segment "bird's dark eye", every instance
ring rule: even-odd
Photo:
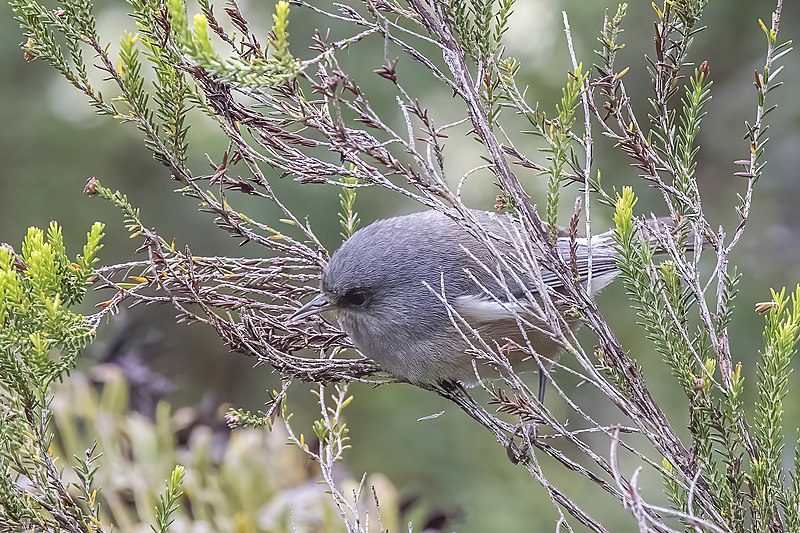
[[[348,304],[354,306],[360,306],[364,305],[367,299],[367,295],[365,291],[361,289],[351,289],[344,295],[343,300]]]

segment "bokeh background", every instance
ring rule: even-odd
[[[136,128],[96,116],[81,95],[42,62],[26,63],[18,46],[22,36],[7,4],[0,5],[0,236],[0,242],[18,243],[28,226],[60,221],[73,251],[92,222],[99,220],[107,224],[103,263],[131,260],[135,255],[118,213],[109,205],[80,193],[88,176],[97,176],[106,186],[124,191],[140,209],[145,222],[198,254],[259,254],[257,247],[239,248],[187,199],[174,194],[167,170],[151,159]],[[407,499],[416,499],[425,513],[440,512],[451,517],[451,531],[551,531],[557,517],[543,491],[522,469],[513,466],[491,437],[460,412],[432,395],[400,385],[376,388],[354,387],[356,399],[348,411],[353,445],[345,467],[358,479],[362,472],[383,472]],[[800,56],[794,53],[785,58],[784,87],[769,96],[780,108],[769,117],[768,165],[755,199],[749,229],[733,259],[744,275],[731,332],[734,358],[743,362],[751,401],[763,320],[752,311],[755,302],[769,299],[769,287],[794,286],[800,279],[800,96]],[[701,149],[697,174],[705,208],[712,221],[733,229],[738,220],[733,205],[746,183],[735,175],[734,161],[747,156],[744,121],[755,114],[753,71],[763,63],[765,40],[757,19],[768,21],[775,2],[765,0],[730,0],[709,3],[704,21],[709,27],[697,36],[691,56],[695,62],[708,60],[715,87],[699,139]],[[87,365],[103,357],[119,337],[147,338],[146,362],[172,382],[171,402],[179,406],[231,404],[254,410],[260,408],[277,380],[267,367],[256,367],[244,356],[229,354],[211,331],[200,326],[175,326],[170,308],[123,311],[121,320],[109,323],[88,355]],[[522,61],[522,78],[529,85],[528,98],[553,111],[569,66],[561,20],[561,9],[569,13],[578,54],[584,64],[592,63],[605,8],[616,10],[616,4],[599,0],[518,0],[507,40],[508,53]],[[640,330],[619,283],[600,295],[600,305],[624,344],[644,367],[647,380],[677,426],[685,427],[686,401]],[[651,89],[643,55],[652,51],[654,14],[648,0],[631,3],[617,65],[631,65],[625,81],[645,123]],[[286,178],[275,186],[286,202],[315,222],[325,243],[334,249],[338,242],[337,191],[330,187],[298,184]],[[392,97],[380,96],[386,82],[370,72],[382,63],[382,42],[376,41],[341,59],[379,109],[395,120],[400,117]],[[638,179],[628,161],[602,140],[597,146],[597,162],[607,185],[634,184],[642,211],[664,213],[657,195]],[[423,76],[404,81],[440,125],[460,112],[447,90]],[[360,193],[357,208],[364,222],[419,208],[379,189]],[[134,29],[122,0],[97,1],[98,28],[106,41],[116,42],[123,29]],[[195,169],[204,169],[204,152],[219,153],[224,141],[211,124],[200,121],[192,126],[190,151]],[[332,22],[295,8],[289,20],[294,54],[303,58],[312,55],[303,45],[315,27],[328,28]],[[612,530],[625,531],[633,525],[603,496],[583,499],[588,510],[603,515]],[[490,209],[497,191],[488,175],[473,180],[466,196],[473,206]],[[474,140],[450,137],[447,144],[454,176],[474,157]],[[785,2],[781,38],[796,39],[800,23],[800,4]],[[267,33],[271,4],[241,0],[242,9]],[[295,407],[301,422],[314,415],[310,400],[295,392]],[[795,394],[787,403],[788,429],[800,426],[800,411]],[[265,221],[276,215],[270,206],[248,203],[247,214]],[[579,478],[555,468],[549,474],[563,485],[582,484]],[[611,214],[598,206],[592,218],[596,228],[607,227]],[[565,220],[577,189],[562,193]],[[541,180],[531,176],[527,184],[534,195],[543,191]],[[526,153],[535,155],[536,140],[517,145]],[[657,478],[644,480],[652,494],[661,489]],[[569,416],[555,395],[551,395],[552,408]],[[414,72],[407,57],[401,59],[399,71]],[[445,414],[431,421],[417,419],[444,410]],[[798,390],[796,375],[789,390]],[[344,30],[332,27],[333,36]]]

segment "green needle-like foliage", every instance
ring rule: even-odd
[[[764,335],[765,347],[758,365],[759,377],[753,436],[760,454],[759,459],[752,462],[752,487],[756,496],[754,503],[754,520],[758,530],[767,529],[774,513],[778,512],[776,506],[778,502],[785,501],[784,490],[785,479],[780,465],[784,448],[783,413],[783,402],[788,392],[789,367],[800,335],[800,284],[794,293],[787,297],[785,288],[778,292],[772,291],[771,309],[766,314]],[[797,513],[795,509],[786,509],[786,513]]]
[[[624,187],[622,195],[618,196],[614,218],[616,230],[616,239],[620,256],[618,263],[624,283],[635,305],[640,318],[649,338],[654,342],[655,346],[665,358],[673,372],[678,378],[687,395],[691,397],[694,392],[693,378],[700,373],[695,370],[695,363],[690,359],[687,344],[677,328],[672,327],[670,315],[674,314],[678,321],[684,320],[688,310],[680,280],[675,271],[675,265],[668,262],[664,263],[657,271],[652,268],[654,251],[650,243],[644,241],[634,225],[633,210],[637,200],[630,187]]]
[[[12,525],[37,530],[54,530],[66,520],[92,527],[96,517],[92,509],[85,510],[68,495],[50,454],[51,435],[47,430],[51,385],[72,370],[80,353],[95,337],[94,326],[72,309],[83,297],[100,249],[104,225],[96,222],[88,233],[83,253],[71,261],[66,254],[61,228],[53,221],[46,232],[38,228],[30,228],[18,254],[9,246],[0,246],[0,395],[3,404],[0,425],[0,526]],[[91,477],[87,466],[85,489],[89,490]]]
[[[156,507],[156,525],[152,528],[155,533],[166,533],[173,522],[172,517],[178,509],[179,503],[179,499],[183,493],[181,488],[186,472],[183,466],[177,464],[166,484],[165,490],[160,496],[159,501]]]
[[[243,87],[262,88],[273,87],[292,80],[300,70],[300,65],[289,52],[288,28],[289,2],[281,1],[276,3],[273,18],[272,38],[268,40],[273,52],[256,54],[248,60],[221,57],[212,45],[209,33],[209,20],[203,12],[194,16],[190,27],[186,15],[185,6],[182,0],[169,0],[167,4],[170,20],[178,44],[182,50],[202,67],[222,81]]]
[[[756,310],[767,313],[764,336],[765,345],[758,368],[758,396],[755,402],[749,477],[745,475],[744,451],[749,446],[744,432],[745,406],[743,401],[744,381],[741,364],[735,367],[725,394],[718,394],[713,380],[717,371],[715,359],[707,358],[702,366],[692,356],[692,349],[701,356],[705,351],[694,348],[682,336],[691,302],[687,301],[673,262],[665,261],[657,268],[658,276],[648,275],[653,263],[653,250],[643,241],[633,221],[636,198],[627,186],[618,197],[614,216],[621,274],[649,337],[681,383],[690,399],[690,429],[702,474],[714,486],[718,507],[738,532],[743,530],[749,507],[742,504],[741,493],[747,488],[753,496],[749,510],[755,531],[768,531],[779,519],[797,525],[798,482],[795,474],[789,489],[781,466],[784,450],[783,403],[788,393],[790,366],[800,334],[800,284],[792,295],[787,295],[785,289],[772,292],[772,301],[760,304]],[[671,478],[673,467],[665,459],[665,491],[676,509],[687,509],[688,492]],[[738,275],[734,272],[724,283],[723,296],[732,302]],[[726,324],[730,317],[719,317]]]
[[[355,209],[355,203],[357,194],[354,186],[358,184],[357,178],[344,178],[341,192],[339,196],[341,211],[340,209],[339,216],[340,224],[343,230],[340,234],[344,241],[353,235],[360,225],[360,219]]]
[[[71,262],[65,252],[61,227],[52,222],[47,232],[37,228],[29,228],[19,256],[7,247],[0,248],[0,356],[3,362],[3,371],[0,375],[0,384],[10,393],[18,395],[21,400],[34,399],[43,402],[48,386],[73,367],[80,351],[91,342],[94,332],[82,316],[69,309],[83,298],[88,280],[100,249],[104,225],[97,222],[87,234],[87,241],[82,253]]]
[[[557,114],[556,119],[550,121],[548,128],[542,128],[550,146],[545,151],[550,153],[549,162],[548,180],[545,219],[550,228],[552,238],[557,238],[558,207],[563,179],[562,172],[573,162],[572,136],[572,128],[576,122],[575,114],[584,85],[588,76],[580,64],[574,72],[569,74],[566,85],[562,89],[562,97],[560,102],[557,106]]]

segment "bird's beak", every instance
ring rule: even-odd
[[[289,322],[295,322],[306,317],[324,312],[333,308],[334,306],[323,293],[321,293],[304,305],[289,317]]]

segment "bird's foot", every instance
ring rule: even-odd
[[[517,464],[523,461],[527,461],[529,457],[531,449],[531,444],[537,437],[539,424],[535,422],[527,422],[520,420],[515,426],[514,431],[509,441],[506,449],[509,459],[513,464]],[[521,441],[520,446],[514,441],[517,436],[521,437]]]

